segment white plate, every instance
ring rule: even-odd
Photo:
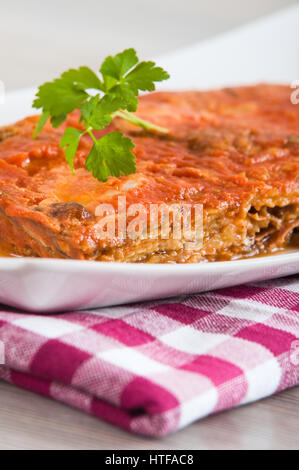
[[[279,277],[299,272],[299,251],[292,253],[262,258],[224,262],[178,265],[160,265],[109,263],[70,260],[40,259],[25,258],[13,259],[2,259],[0,266],[0,302],[23,309],[36,312],[50,312],[92,308],[125,303],[176,296],[182,294],[194,293],[243,283]]]
[[[260,258],[235,261],[184,265],[159,265],[125,264],[47,259],[15,258],[2,258],[0,262],[0,302],[23,309],[36,312],[50,312],[74,309],[92,308],[167,297],[197,292],[249,282],[289,275],[299,272],[299,250],[290,253]],[[297,58],[297,45],[299,41],[299,5],[201,44],[173,53],[159,60],[160,64],[171,72],[172,78],[165,87],[173,89],[195,88],[206,88],[262,81],[275,82],[292,82],[299,79],[299,62]],[[31,106],[34,90],[22,90],[7,94],[5,104],[0,104],[0,125],[7,124],[32,113]]]

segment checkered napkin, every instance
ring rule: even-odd
[[[0,366],[0,377],[13,384],[68,404],[130,431],[153,436],[165,435],[209,414],[262,398],[299,383],[299,276],[261,283],[228,288],[212,292],[163,301],[88,311],[73,312],[46,316],[20,313],[3,308],[0,314],[0,340],[5,344],[5,365]]]

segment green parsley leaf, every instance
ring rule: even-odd
[[[122,175],[127,175],[135,172],[136,170],[135,155],[130,151],[134,148],[134,144],[131,139],[125,137],[119,132],[115,131],[104,136],[95,143],[86,161],[85,167],[92,173],[94,177],[101,181],[107,181],[109,175],[119,177]]]
[[[61,75],[61,79],[65,80],[76,88],[80,90],[84,90],[85,91],[89,89],[102,90],[103,84],[99,78],[90,68],[85,66],[82,66],[77,69],[71,69],[65,72]]]
[[[121,109],[131,111],[129,112],[134,112],[137,110],[138,100],[136,94],[132,89],[132,87],[126,84],[121,84],[114,87],[109,91],[109,95],[115,98],[115,99],[119,104],[118,108],[116,109]]]
[[[101,107],[103,111],[104,112],[108,114],[112,114],[119,110],[121,106],[119,105],[123,104],[120,100],[120,98],[112,93],[111,93],[104,95],[104,96],[101,100]]]
[[[34,137],[35,139],[41,130],[42,130],[50,116],[50,113],[48,112],[43,112],[40,117],[38,121],[37,125],[34,131]]]
[[[105,91],[118,96],[125,100],[125,107],[121,108],[130,111],[136,111],[138,102],[136,97],[139,90],[146,91],[153,91],[155,88],[155,83],[169,78],[169,74],[160,67],[156,67],[154,62],[144,62],[138,63],[138,58],[134,49],[128,49],[114,56],[107,57],[101,67],[100,72],[102,73],[105,86]]]
[[[86,90],[91,89],[102,89],[104,85],[93,71],[87,67],[81,67],[78,69],[71,69],[63,73],[61,77],[51,82],[46,83],[40,87],[33,105],[37,109],[42,108],[44,115],[51,116],[51,124],[56,128],[60,126],[66,119],[68,114],[79,107],[81,103],[85,101],[88,97]],[[41,131],[47,119],[41,119],[35,133],[35,137]]]
[[[127,84],[131,86],[133,90],[135,90],[138,94],[138,90],[147,91],[151,91],[155,90],[155,82],[163,81],[169,78],[169,74],[160,67],[156,67],[154,62],[141,62],[126,76],[125,80]]]
[[[64,152],[66,160],[70,167],[73,173],[74,173],[74,158],[77,151],[80,139],[83,133],[77,129],[76,128],[68,127],[65,131],[61,139],[60,144],[60,148],[65,148]]]
[[[104,128],[110,124],[112,120],[111,114],[106,110],[101,101],[99,101],[99,96],[97,95],[93,97],[88,101],[84,102],[81,107],[82,118],[90,128],[91,127],[94,129],[99,130]]]
[[[54,128],[57,128],[66,120],[67,116],[66,114],[60,114],[62,115],[52,116],[51,119],[51,123]]]
[[[51,122],[54,127],[58,127],[66,118],[68,114],[79,107],[83,101],[87,100],[88,95],[85,91],[75,88],[73,84],[61,78],[59,78],[52,82],[48,82],[41,86],[40,87],[33,105],[36,109],[42,108],[43,113],[47,113],[52,116]]]
[[[135,49],[131,48],[126,50],[114,56],[108,56],[103,63],[100,70],[103,76],[108,76],[113,78],[118,81],[133,67],[138,63],[138,59]]]

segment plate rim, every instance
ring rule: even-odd
[[[187,263],[137,263],[109,262],[90,260],[64,259],[52,258],[13,257],[11,258],[2,257],[0,261],[0,272],[9,270],[34,268],[49,269],[50,267],[60,271],[64,269],[71,270],[73,273],[78,267],[81,272],[87,270],[101,271],[102,269],[114,271],[125,271],[134,270],[143,273],[153,274],[158,271],[162,273],[177,274],[181,272],[185,274],[187,272],[209,271],[214,270],[225,271],[228,267],[230,270],[233,265],[237,268],[243,268],[255,266],[257,267],[275,265],[281,265],[290,261],[299,263],[299,250],[295,250],[287,253],[283,253],[235,260],[209,262]]]

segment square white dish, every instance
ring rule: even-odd
[[[101,307],[199,292],[249,282],[289,275],[299,272],[299,250],[287,253],[260,258],[223,262],[181,265],[158,265],[110,263],[48,259],[16,258],[0,258],[0,303],[35,312],[50,312]],[[299,42],[299,7],[298,5],[203,43],[175,52],[161,58],[157,61],[171,73],[172,79],[162,87],[167,89],[210,88],[264,81],[291,83],[299,79],[299,62],[297,58],[297,46]],[[4,104],[0,104],[0,125],[8,124],[33,113],[31,106],[35,90],[21,90],[7,94]]]
[[[2,259],[0,265],[0,303],[5,304],[33,312],[41,313],[94,308],[140,301],[177,296],[182,294],[195,293],[255,281],[279,277],[299,272],[299,251],[296,252],[262,258],[223,262],[179,265],[171,264],[137,264],[109,263],[86,261],[24,258],[14,259]]]

